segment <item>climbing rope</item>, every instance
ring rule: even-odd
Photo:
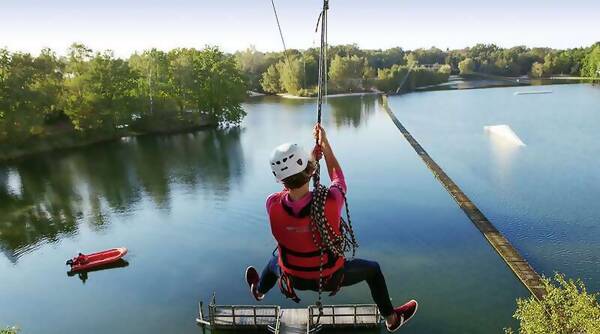
[[[344,191],[341,187],[334,185],[343,195],[346,213],[347,221],[340,217],[340,233],[338,234],[334,231],[333,226],[329,223],[325,214],[325,205],[330,189],[320,183],[320,167],[319,160],[320,156],[317,156],[315,171],[313,175],[313,200],[310,213],[311,223],[311,228],[313,243],[319,248],[320,254],[319,276],[318,287],[318,301],[315,303],[319,310],[319,312],[316,322],[318,324],[323,313],[322,296],[322,292],[324,288],[323,275],[324,256],[326,252],[331,255],[338,257],[344,256],[346,252],[352,251],[353,258],[358,244],[353,231],[346,196]],[[317,119],[317,124],[321,125],[323,100],[327,93],[327,12],[329,8],[329,0],[324,0],[323,8],[317,21],[317,31],[320,23],[321,31],[321,41],[319,57],[318,78]],[[316,139],[316,146],[319,147],[318,137]],[[333,287],[334,292],[340,287]]]
[[[327,83],[327,50],[328,46],[327,35],[327,15],[329,7],[329,0],[324,0],[323,4],[323,8],[321,12],[317,21],[317,30],[319,27],[319,22],[321,29],[321,38],[319,58],[318,79],[318,98],[317,123],[320,124],[322,116],[322,107],[324,95],[326,95]]]
[[[323,285],[323,269],[325,253],[338,257],[344,256],[346,252],[351,252],[354,258],[358,244],[354,234],[350,217],[350,213],[345,192],[341,187],[334,185],[343,196],[347,222],[340,216],[340,234],[336,233],[325,214],[325,205],[330,189],[320,183],[320,166],[319,161],[320,155],[316,160],[313,176],[313,199],[310,212],[312,238],[315,246],[319,248],[320,256],[318,291],[318,300],[315,304],[320,311],[316,322],[317,326],[323,313],[322,299]],[[322,10],[318,18],[315,33],[320,28],[321,41],[320,45],[318,73],[317,124],[321,125],[323,101],[327,94],[327,75],[328,71],[327,56],[328,43],[327,26],[327,14],[329,7],[329,0],[324,0]],[[284,54],[289,65],[290,63],[284,38],[274,1],[270,0],[272,5],[284,50]],[[318,137],[315,145],[319,147]],[[333,287],[334,291],[340,287]]]

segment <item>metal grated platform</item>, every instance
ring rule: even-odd
[[[200,326],[215,329],[238,331],[262,331],[277,334],[307,334],[329,329],[343,329],[347,330],[379,327],[381,319],[377,306],[372,304],[323,305],[323,315],[319,318],[318,308],[314,305],[304,308],[283,309],[275,305],[217,305],[214,297],[208,308],[208,312],[205,317],[202,303],[200,303],[197,322]]]

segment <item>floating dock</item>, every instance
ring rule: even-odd
[[[542,94],[549,94],[554,93],[551,91],[522,91],[518,92],[515,92],[514,95],[525,95]]]
[[[382,321],[377,306],[372,304],[323,305],[323,315],[319,316],[318,308],[313,305],[306,308],[282,308],[276,305],[217,305],[214,295],[205,316],[202,303],[200,303],[197,324],[205,328],[229,331],[262,331],[277,334],[304,334],[315,333],[329,329],[350,331],[356,329],[377,328]]]
[[[540,276],[519,253],[512,245],[493,225],[469,198],[428,154],[424,149],[401,123],[389,107],[387,100],[387,96],[383,95],[383,107],[398,129],[438,180],[443,185],[459,206],[483,235],[528,290],[539,300],[545,296],[546,292]]]

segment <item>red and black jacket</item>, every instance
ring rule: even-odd
[[[279,258],[278,263],[284,273],[293,277],[315,280],[319,280],[320,256],[320,249],[314,244],[310,223],[310,212],[311,202],[296,215],[285,203],[284,198],[288,192],[282,191],[274,195],[269,211],[272,233],[278,244]],[[327,278],[344,266],[345,260],[344,256],[336,256],[330,252],[324,252],[322,277]],[[328,197],[325,206],[325,215],[332,226],[334,233],[340,234],[340,209],[334,198]],[[320,243],[321,239],[317,232],[316,241]]]

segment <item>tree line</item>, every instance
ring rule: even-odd
[[[401,90],[412,90],[418,87],[436,84],[447,81],[450,74],[458,74],[465,75],[479,73],[506,76],[521,76],[528,75],[535,78],[541,78],[556,75],[565,75],[600,78],[600,42],[589,47],[560,50],[548,48],[530,48],[523,46],[508,48],[502,48],[492,44],[478,44],[469,48],[454,50],[443,50],[434,47],[427,49],[405,50],[397,47],[385,50],[364,50],[355,45],[331,46],[328,50],[328,75],[330,92],[344,92],[365,91],[374,88],[384,91],[396,91],[402,83]],[[284,93],[309,96],[315,95],[317,82],[319,50],[315,48],[304,50],[290,50],[286,53],[278,52],[263,53],[252,47],[234,54],[241,68],[248,79],[250,89],[258,92],[269,93]]]
[[[80,44],[73,44],[64,57],[48,49],[42,50],[38,56],[0,49],[0,147],[27,146],[42,139],[70,137],[75,142],[82,138],[115,137],[122,133],[171,131],[196,127],[205,124],[238,124],[245,115],[241,105],[249,90],[272,94],[281,93],[308,96],[316,95],[319,52],[317,48],[264,53],[252,48],[229,55],[212,46],[201,50],[181,48],[166,52],[154,49],[134,54],[126,59],[117,58],[111,51],[96,52]],[[385,50],[363,50],[354,45],[331,46],[328,50],[328,64],[329,93],[361,92],[376,89],[387,92],[406,91],[447,81],[450,75],[479,73],[508,76],[546,77],[559,74],[600,78],[600,42],[589,47],[564,50],[525,47],[501,48],[493,44],[480,44],[460,50],[442,50],[438,48],[407,50],[398,47]]]
[[[43,49],[38,56],[0,49],[0,144],[27,144],[33,139],[71,135],[111,137],[126,131],[143,132],[183,129],[206,124],[235,124],[240,122],[244,114],[241,104],[246,97],[246,80],[233,57],[210,46],[202,50],[190,49],[176,49],[166,52],[153,49],[132,55],[129,59],[116,58],[111,51],[95,52],[81,44],[72,44],[66,56],[60,57],[50,49]]]
[[[600,42],[586,48],[578,48],[563,50],[558,50],[547,48],[530,48],[519,46],[507,49],[501,48],[493,44],[487,45],[479,44],[474,47],[456,52],[451,50],[450,55],[452,64],[456,64],[460,74],[481,73],[505,76],[519,76],[528,75],[533,78],[541,78],[559,75],[590,77],[600,78]]]
[[[394,48],[386,50],[362,50],[354,45],[331,46],[328,50],[328,93],[340,93],[368,91],[374,88],[387,91],[392,81],[398,79],[399,74],[408,74],[410,78],[407,89],[413,89],[418,86],[446,82],[450,73],[449,67],[445,66],[432,69],[421,65],[415,61],[402,48]],[[317,92],[319,49],[315,48],[304,50],[288,50],[287,53],[277,52],[263,53],[253,47],[235,54],[241,69],[248,79],[250,90],[270,94],[284,93],[303,96],[315,96]]]

